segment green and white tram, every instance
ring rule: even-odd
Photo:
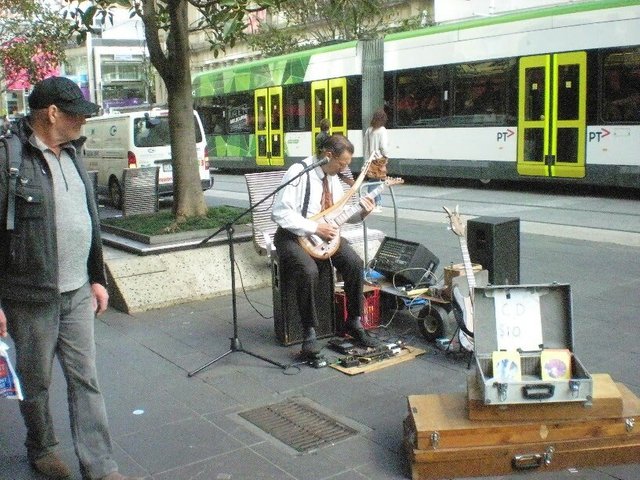
[[[211,164],[221,169],[248,170],[281,169],[311,154],[321,118],[330,118],[333,133],[346,134],[356,147],[355,171],[362,156],[362,133],[374,108],[384,105],[389,117],[390,173],[404,176],[491,179],[532,179],[639,188],[640,179],[640,1],[603,0],[588,1],[442,25],[387,36],[378,42],[348,42],[206,72],[194,78],[194,102],[206,128]]]

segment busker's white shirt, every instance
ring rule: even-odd
[[[317,222],[307,219],[322,211],[321,201],[322,197],[322,180],[325,175],[320,166],[312,170],[298,178],[278,192],[275,199],[271,217],[279,226],[286,229],[299,236],[306,236],[316,233]],[[337,175],[328,175],[328,181],[334,204],[341,200],[344,194],[342,185]],[[289,168],[283,178],[281,185],[293,178],[303,170],[304,166],[297,162]],[[310,193],[306,219],[302,215],[302,210],[307,184],[307,177],[310,183]],[[313,155],[303,161],[306,167],[319,159]]]

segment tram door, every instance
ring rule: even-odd
[[[339,79],[324,80],[312,82],[312,153],[316,151],[315,139],[320,130],[320,123],[323,118],[328,118],[331,125],[330,134],[341,134],[347,137],[347,116],[346,107],[347,97],[346,78],[337,78]]]
[[[521,58],[519,68],[519,101],[517,170],[520,175],[581,178],[585,176],[586,117],[586,52],[572,52]]]
[[[284,166],[284,155],[282,97],[282,87],[270,87],[256,90],[254,96],[255,127],[256,149],[256,164],[262,166]]]

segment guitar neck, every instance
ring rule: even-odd
[[[331,219],[334,224],[339,227],[345,223],[354,215],[362,211],[362,206],[360,202],[358,204],[352,205],[347,207],[340,213]],[[383,183],[364,196],[368,198],[373,199],[383,191],[385,184]]]
[[[471,290],[476,286],[475,282],[475,278],[470,257],[468,250],[466,239],[464,236],[459,236],[459,241],[463,258],[463,262],[469,288]]]

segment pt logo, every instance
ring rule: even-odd
[[[590,142],[594,141],[596,142],[600,142],[602,138],[606,137],[610,135],[610,131],[604,128],[602,128],[598,131],[590,131],[588,134],[588,141]]]
[[[505,130],[507,131],[502,131],[497,133],[497,136],[496,141],[499,142],[506,142],[508,138],[514,135],[515,133],[516,132],[510,129]]]

